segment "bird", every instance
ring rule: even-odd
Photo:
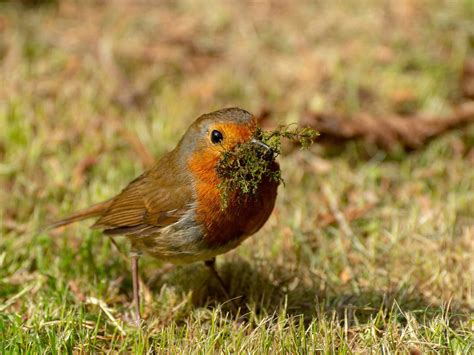
[[[102,230],[104,235],[112,237],[125,236],[131,243],[130,253],[135,321],[140,324],[139,257],[144,254],[178,265],[203,261],[225,290],[225,285],[215,268],[216,257],[235,248],[264,225],[274,209],[279,182],[267,177],[261,180],[254,193],[242,197],[242,192],[234,191],[228,197],[228,201],[223,208],[219,186],[221,178],[217,172],[217,166],[224,153],[249,142],[265,149],[271,158],[270,171],[281,171],[271,148],[255,136],[257,125],[255,117],[249,112],[239,108],[231,107],[201,115],[191,124],[174,149],[160,157],[153,167],[147,170],[132,181],[116,196],[74,213],[68,217],[49,224],[48,229],[56,228],[87,219],[96,218],[91,228]]]

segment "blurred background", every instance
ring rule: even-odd
[[[234,296],[247,294],[250,332],[267,316],[284,309],[284,328],[261,328],[283,338],[292,336],[281,332],[297,316],[303,315],[305,327],[314,327],[312,343],[358,350],[377,348],[457,351],[469,345],[472,336],[467,315],[473,311],[474,159],[474,4],[473,0],[219,1],[124,1],[25,0],[0,2],[0,324],[10,347],[26,345],[44,350],[69,319],[80,319],[72,327],[69,343],[58,340],[56,349],[132,350],[136,344],[133,331],[116,344],[116,329],[98,307],[84,306],[87,297],[96,297],[116,311],[117,320],[126,308],[131,291],[128,267],[106,239],[87,229],[87,222],[52,234],[32,232],[46,222],[114,195],[162,153],[173,148],[186,128],[198,115],[228,106],[237,106],[253,112],[266,129],[296,122],[322,131],[319,141],[307,152],[287,145],[280,159],[286,184],[280,188],[276,210],[264,229],[238,249],[221,258],[220,265]],[[206,307],[211,291],[195,286],[207,278],[205,270],[195,265],[166,274],[150,290],[145,313],[150,324],[160,324],[155,332],[170,331],[171,324],[209,324],[209,319],[198,310]],[[81,341],[94,323],[103,339],[90,348]],[[142,278],[150,279],[161,264],[145,259]],[[372,330],[379,315],[395,333],[390,336]],[[210,336],[201,325],[194,335],[173,335],[179,339]],[[49,328],[32,327],[45,319],[59,322]],[[37,337],[30,341],[18,335],[26,329]],[[262,343],[257,333],[252,333],[256,350]],[[185,294],[194,289],[192,301]],[[186,342],[174,344],[184,350]]]

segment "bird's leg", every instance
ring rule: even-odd
[[[145,302],[149,299],[151,299],[151,292],[149,288],[146,283],[144,283],[140,276],[138,272],[138,259],[137,262],[138,287],[139,289],[141,288],[144,295],[144,298]],[[114,237],[110,237],[110,241],[117,251],[122,259],[127,263],[129,262],[129,258],[123,253],[120,247],[115,240]],[[132,254],[134,254],[138,257],[141,256],[141,252],[132,250]],[[132,267],[132,273],[133,271],[133,265]]]
[[[131,259],[132,282],[133,284],[133,302],[135,310],[135,318],[137,325],[139,325],[141,320],[140,311],[140,303],[139,284],[138,263],[139,259],[139,255],[135,254],[132,254]]]
[[[218,273],[215,268],[215,263],[216,259],[215,257],[213,258],[204,262],[206,266],[207,267],[208,267],[211,273],[218,281],[225,296],[228,300],[230,300],[230,296],[227,290],[226,286],[224,282]]]

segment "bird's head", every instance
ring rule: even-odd
[[[237,108],[226,108],[200,116],[190,127],[181,140],[178,146],[178,150],[185,156],[188,167],[194,175],[206,179],[211,178],[220,160],[225,152],[233,151],[237,147],[245,143],[250,142],[256,146],[256,151],[271,152],[271,148],[259,140],[255,138],[255,133],[257,129],[257,125],[254,116],[247,111]]]

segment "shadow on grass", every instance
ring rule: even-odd
[[[425,322],[444,315],[445,309],[444,305],[430,304],[420,295],[403,288],[395,292],[385,293],[374,288],[370,288],[357,292],[351,292],[350,287],[340,288],[339,292],[315,277],[312,279],[305,276],[306,281],[298,272],[275,266],[271,267],[249,263],[237,258],[218,264],[218,272],[226,283],[229,295],[240,310],[239,311],[230,305],[218,282],[201,263],[175,268],[167,275],[152,285],[152,290],[159,290],[164,283],[171,284],[184,292],[192,291],[192,301],[195,308],[221,306],[224,312],[228,312],[235,318],[246,322],[250,313],[265,316],[284,314],[289,317],[298,317],[302,316],[306,325],[315,319],[323,317],[331,318],[335,316],[342,322],[345,318],[349,325],[365,323],[376,318],[391,319],[403,324],[407,322],[403,312],[408,312]],[[453,321],[464,318],[463,313],[451,305],[450,312]]]

